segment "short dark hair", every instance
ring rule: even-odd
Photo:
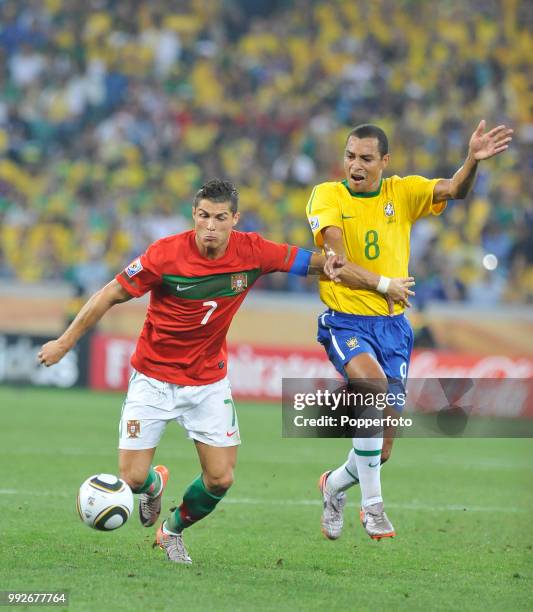
[[[230,209],[233,215],[238,211],[238,191],[234,185],[229,181],[215,178],[206,182],[197,192],[194,198],[193,207],[197,208],[199,201],[203,199],[206,199],[216,203],[230,202]]]
[[[348,142],[349,138],[353,136],[357,138],[376,138],[378,141],[378,149],[381,157],[388,153],[388,139],[384,131],[376,125],[370,124],[361,124],[353,129],[348,135],[346,142]]]

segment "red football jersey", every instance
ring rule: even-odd
[[[226,252],[220,259],[211,260],[201,256],[195,241],[195,232],[192,230],[164,238],[153,243],[141,257],[135,260],[115,278],[131,296],[139,297],[151,290],[150,302],[144,325],[131,360],[133,367],[148,376],[167,382],[184,385],[205,385],[222,379],[227,374],[227,359],[226,336],[232,320],[251,287],[260,275],[275,271],[289,271],[298,251],[297,247],[268,241],[258,234],[232,231]]]

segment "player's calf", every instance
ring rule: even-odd
[[[172,513],[168,518],[166,522],[169,531],[179,533],[204,518],[212,512],[225,495],[226,489],[220,496],[208,490],[201,475],[189,485],[184,494],[182,502],[178,508],[171,509]]]

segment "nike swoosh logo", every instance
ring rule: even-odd
[[[354,216],[349,216],[342,214],[342,219],[351,219],[356,217]]]
[[[237,433],[237,430],[232,431],[234,432],[226,432],[226,436],[229,437],[231,437]]]
[[[374,467],[378,467],[376,466],[380,465],[380,462],[378,462],[374,464],[370,463],[367,465],[372,468]]]
[[[181,292],[188,290],[196,286],[197,284],[193,285],[189,285],[182,287],[181,287],[178,285],[176,285],[176,291]]]

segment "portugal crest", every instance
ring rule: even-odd
[[[231,275],[231,288],[233,292],[239,293],[244,291],[247,287],[248,281],[247,277],[247,273],[238,273]]]
[[[128,420],[127,423],[127,437],[130,438],[138,438],[140,434],[141,427],[140,426],[140,421],[138,420]]]

